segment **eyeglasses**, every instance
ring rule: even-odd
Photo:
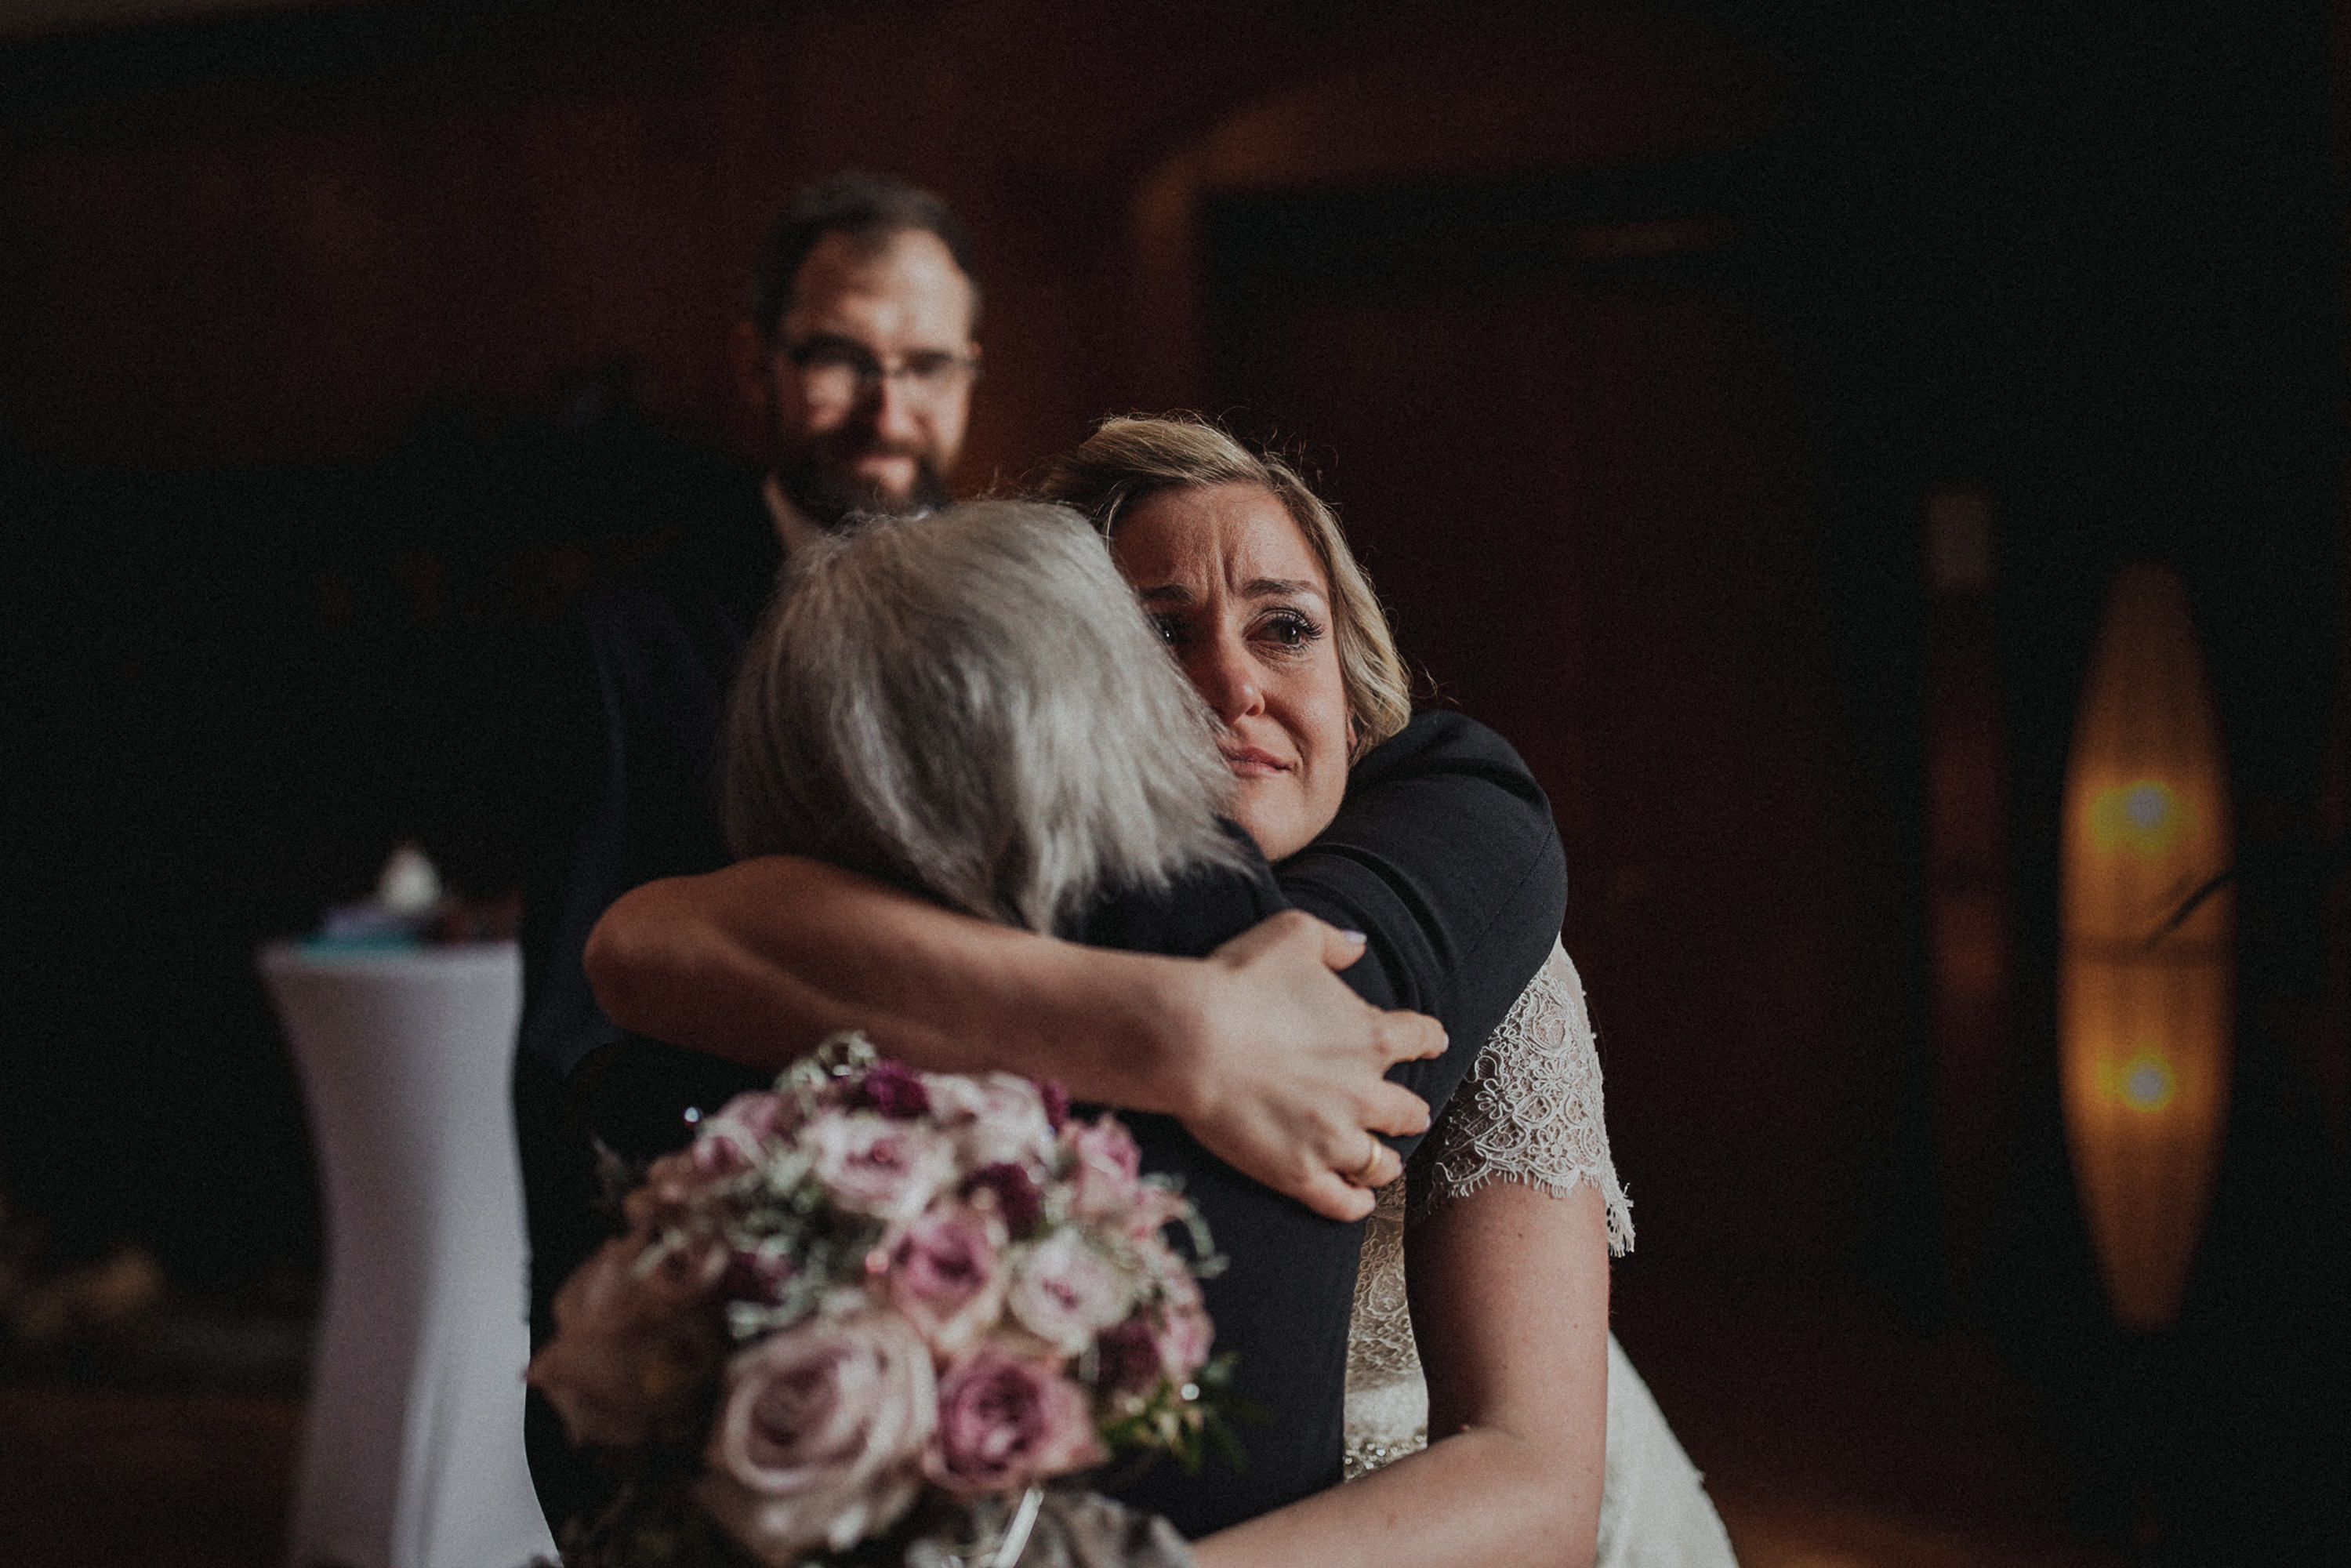
[[[979,374],[977,359],[943,350],[918,350],[903,356],[897,364],[886,367],[870,349],[854,340],[838,336],[821,335],[783,348],[782,354],[797,370],[804,396],[811,405],[840,406],[862,399],[885,382],[895,381],[908,399],[924,403],[937,404],[968,388]]]

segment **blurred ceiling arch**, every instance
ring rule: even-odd
[[[1667,161],[1750,142],[1768,124],[1776,85],[1768,65],[1702,26],[1633,16],[1488,17],[1476,28],[1415,8],[1351,29],[1332,68],[1235,107],[1161,157],[1134,186],[1126,206],[1142,407],[1198,406],[1208,394],[1203,212],[1221,196],[1474,180]]]

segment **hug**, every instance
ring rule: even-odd
[[[552,1332],[556,1287],[599,1242],[593,1148],[642,1163],[684,1144],[692,1113],[767,1083],[843,1029],[925,1072],[1016,1072],[1122,1114],[1150,1172],[1180,1181],[1225,1261],[1199,1288],[1238,1394],[1262,1418],[1237,1426],[1242,1455],[1100,1475],[1096,1489],[1173,1524],[1199,1564],[1729,1563],[1729,1548],[1695,1474],[1608,1331],[1608,1256],[1633,1237],[1604,1138],[1599,1067],[1579,979],[1558,941],[1567,876],[1547,800],[1508,742],[1456,712],[1411,710],[1410,684],[1374,592],[1331,510],[1289,465],[1195,418],[1109,419],[1022,498],[942,506],[979,361],[967,246],[935,200],[889,182],[849,178],[810,191],[778,229],[737,362],[773,439],[756,522],[680,571],[600,599],[586,627],[579,797],[560,817],[526,910],[527,1001],[517,1092],[532,1214],[534,1337]],[[532,1466],[551,1520],[597,1508],[611,1484],[535,1403]]]

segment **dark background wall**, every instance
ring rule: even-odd
[[[1510,734],[1551,789],[1571,858],[1569,935],[1601,1019],[1618,1159],[1640,1207],[1642,1267],[1720,1281],[1855,1281],[1917,1322],[1987,1325],[2107,1480],[2137,1461],[2150,1361],[2184,1379],[2165,1477],[2275,1434],[2341,1429],[2346,1337],[2344,951],[2324,867],[2341,830],[2343,187],[2326,8],[1705,2],[1613,7],[1223,0],[1155,9],[1030,0],[629,5],[508,2],[341,6],[0,43],[0,459],[5,478],[12,878],[0,1084],[0,1186],[68,1257],[141,1236],[183,1277],[220,1287],[316,1253],[299,1104],[250,969],[251,944],[359,891],[395,838],[416,833],[471,891],[506,884],[533,802],[528,737],[571,595],[695,515],[745,439],[721,354],[758,229],[795,184],[849,163],[899,171],[942,191],[975,230],[987,292],[987,352],[964,485],[1010,480],[1113,409],[1204,405],[1295,444],[1338,498],[1437,691]],[[2107,575],[2143,555],[2183,570],[2220,707],[2245,861],[2236,1104],[2208,1241],[2179,1329],[2153,1347],[2109,1333],[2072,1198],[2054,1096],[2055,821],[2070,717]],[[1938,1152],[1925,894],[1930,609],[1920,539],[1928,492],[1958,483],[1991,497],[1999,572],[1987,611],[2004,750],[2012,1024],[1984,1130]],[[2343,1518],[2341,1485],[2292,1443],[2221,1514]],[[1991,1248],[1957,1267],[1941,1196],[1963,1175],[1997,1218]]]

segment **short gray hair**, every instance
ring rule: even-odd
[[[917,890],[967,914],[1051,931],[1102,887],[1159,888],[1193,866],[1239,863],[1241,854],[1218,821],[1231,788],[1208,710],[1165,653],[1097,532],[1068,507],[1036,502],[974,501],[923,517],[875,519],[795,551],[778,597],[749,646],[731,700],[726,781],[727,834],[737,854],[803,854]]]

